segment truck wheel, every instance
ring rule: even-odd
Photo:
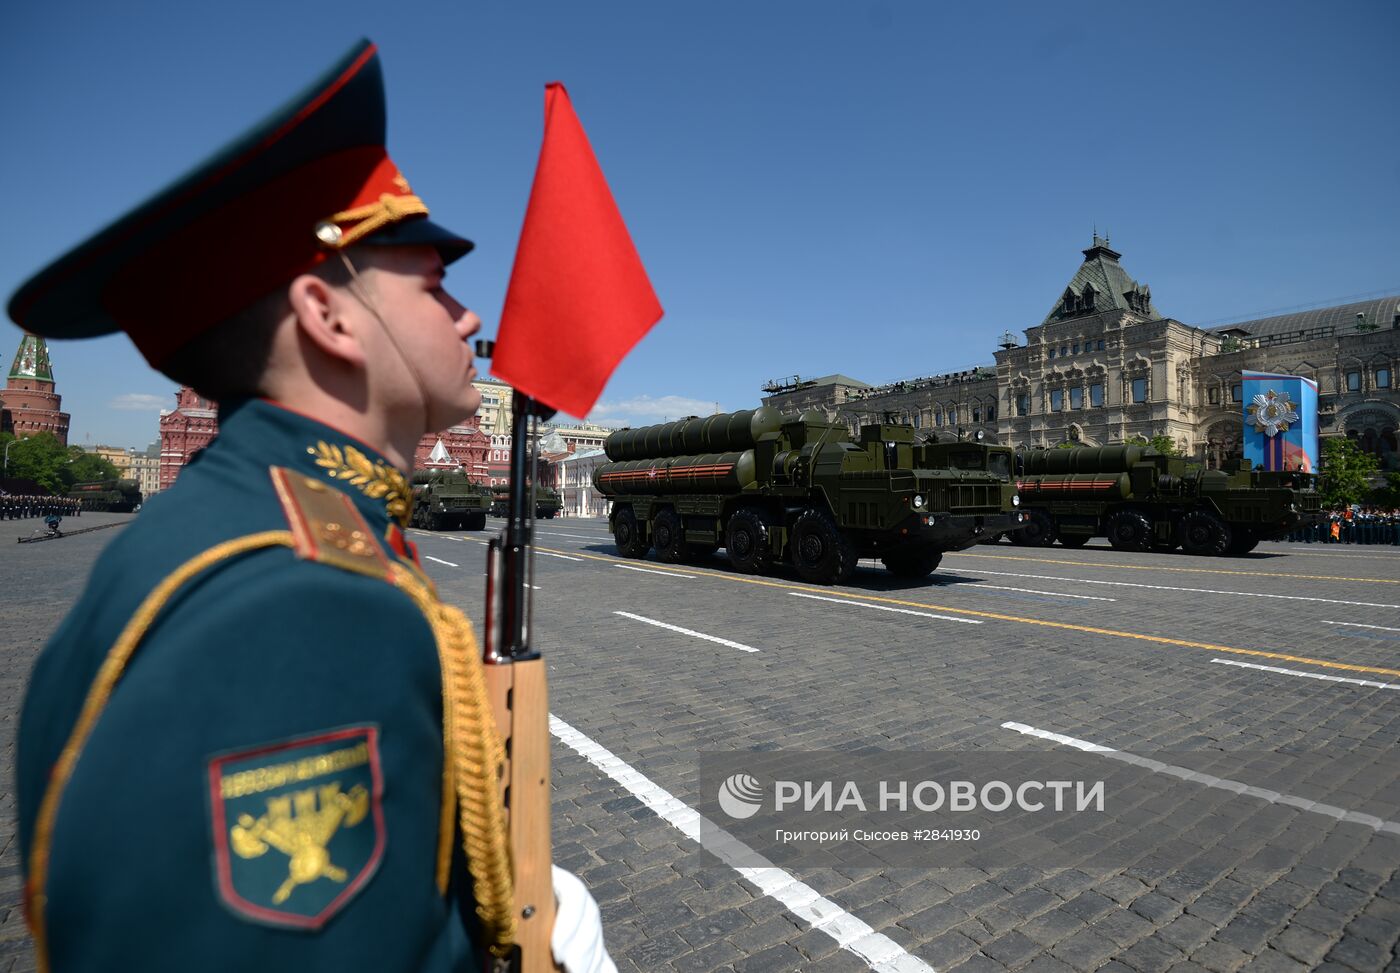
[[[629,558],[643,558],[649,547],[641,538],[638,522],[630,507],[625,507],[616,513],[613,523],[614,538],[620,555]]]
[[[1076,534],[1074,535],[1067,535],[1061,534],[1058,539],[1060,544],[1065,548],[1076,549],[1084,547],[1090,538],[1089,535]]]
[[[471,515],[464,518],[464,529],[474,531],[484,530],[486,526],[486,515],[484,512]]]
[[[684,537],[684,532],[679,516],[673,511],[668,509],[657,513],[652,523],[652,541],[659,558],[662,562],[674,564],[683,563],[686,557],[687,547]]]
[[[1233,536],[1226,550],[1227,555],[1236,557],[1248,554],[1256,547],[1259,541],[1259,537],[1251,531],[1244,529],[1233,531]]]
[[[812,583],[828,585],[844,583],[853,575],[857,564],[857,556],[854,547],[828,514],[816,508],[807,508],[798,516],[792,531],[792,561],[800,577]]]
[[[426,526],[429,531],[437,531],[441,529],[441,519],[437,513],[429,513],[426,518]]]
[[[750,508],[740,508],[730,518],[726,532],[725,545],[731,565],[739,572],[754,574],[765,572],[773,560],[767,527],[758,512]]]
[[[1027,523],[1021,530],[1012,532],[1013,542],[1017,542],[1023,546],[1042,547],[1047,547],[1053,544],[1056,538],[1056,530],[1053,520],[1045,512],[1038,510],[1027,511]]]
[[[1178,523],[1177,531],[1183,549],[1187,554],[1211,556],[1222,556],[1229,548],[1233,539],[1230,528],[1209,512],[1197,510],[1185,513]]]
[[[897,577],[909,579],[922,579],[934,572],[941,561],[941,551],[929,549],[902,552],[881,558],[885,568]]]
[[[1120,510],[1111,515],[1108,519],[1106,530],[1110,544],[1114,549],[1122,551],[1140,551],[1145,549],[1151,544],[1152,530],[1151,522],[1141,512],[1130,510]]]

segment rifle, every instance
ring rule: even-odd
[[[507,822],[517,928],[516,949],[511,959],[491,965],[492,973],[551,973],[556,970],[549,944],[556,912],[552,876],[549,739],[547,678],[544,660],[530,642],[532,555],[535,480],[531,434],[534,421],[554,413],[519,392],[513,398],[512,435],[508,513],[505,529],[488,543],[483,661],[486,689],[506,754],[500,785]],[[478,354],[489,358],[492,342],[478,342]]]

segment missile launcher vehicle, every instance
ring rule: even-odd
[[[562,509],[562,498],[558,492],[546,487],[537,487],[535,491],[535,519],[554,519]],[[490,512],[492,516],[506,517],[509,510],[509,490],[505,486],[495,489]]]
[[[82,510],[98,512],[132,512],[143,503],[138,481],[129,479],[110,479],[76,483],[71,486],[67,493],[68,499],[78,499]]]
[[[452,529],[480,530],[485,528],[492,497],[488,488],[471,480],[465,473],[459,470],[422,470],[414,473],[412,479],[413,508],[411,518],[411,525],[429,530]]]
[[[1240,556],[1252,550],[1260,540],[1278,539],[1297,528],[1321,521],[1323,513],[1315,474],[1252,469],[1245,459],[1226,470],[1216,470],[1139,445],[1030,450],[1017,454],[1017,481],[1029,525],[1011,536],[1012,542],[1026,546],[1049,546],[1057,540],[1066,547],[1081,547],[1093,536],[1104,536],[1118,550],[1170,550],[1179,546],[1190,554]]]
[[[735,570],[756,574],[787,558],[803,580],[834,585],[849,580],[859,558],[878,558],[898,577],[921,578],[935,570],[944,551],[963,549],[1021,526],[1009,448],[974,443],[932,444],[918,442],[912,426],[868,424],[854,441],[845,427],[816,412],[788,416],[766,407],[615,432],[604,442],[608,462],[595,469],[594,486],[612,502],[609,521],[620,554],[638,559],[654,548],[661,562],[678,563],[709,555],[722,546]]]

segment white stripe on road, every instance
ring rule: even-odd
[[[1075,748],[1086,752],[1097,753],[1115,760],[1212,788],[1250,796],[1341,820],[1364,825],[1377,831],[1400,835],[1400,823],[1304,798],[1250,785],[1244,783],[1165,763],[1060,734],[1015,722],[1004,722],[1002,728]]]
[[[549,726],[553,735],[696,844],[701,841],[701,827],[720,841],[710,841],[716,855],[764,894],[782,903],[789,911],[835,941],[839,947],[859,957],[875,973],[936,973],[932,968],[880,933],[783,869],[775,866],[755,867],[737,862],[765,861],[760,856],[603,747],[551,713]]]
[[[569,533],[557,531],[547,531],[535,529],[534,533],[538,535],[545,535],[566,537],[591,540],[598,540],[611,537],[611,535],[599,535],[576,533]]]
[[[1395,690],[1400,690],[1400,684],[1327,675],[1304,671],[1216,658],[1211,660],[1212,663],[1221,664],[1275,673],[1297,676],[1319,680]]]
[[[1112,602],[1117,600],[1110,597],[1093,596],[1046,591],[980,583],[958,585],[950,584],[945,585],[950,591],[963,587],[993,589],[1044,595],[1063,598]]]
[[[797,592],[788,592],[793,596],[845,605],[898,613],[968,624],[981,625],[982,621],[944,615],[902,608],[880,605],[845,599],[827,597]]]
[[[635,571],[668,577],[695,579],[693,575],[682,574],[652,569],[643,568],[630,565],[616,564],[614,567]]]
[[[747,652],[755,653],[761,650],[719,637],[698,632],[624,611],[615,611],[614,613],[631,619],[676,632],[720,644]]]
[[[1101,585],[1153,590],[1216,594],[1223,595],[1325,603],[1329,604],[1394,609],[1400,609],[1400,605],[1371,603],[1315,597],[1286,595],[1257,592],[1247,592],[1155,585],[1117,581],[1108,581],[983,570],[979,568],[976,573],[994,576],[1048,580],[1084,585]]]
[[[1358,623],[1353,623],[1334,621],[1325,621],[1324,619],[1323,624],[1352,627],[1377,630],[1400,633],[1400,628],[1380,626]]]
[[[582,558],[569,556],[536,549],[532,552],[537,555],[554,557],[556,558],[579,562],[585,559]]]
[[[444,560],[428,555],[424,555],[424,559],[448,566],[456,568],[460,566],[456,563]]]

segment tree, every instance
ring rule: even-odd
[[[1156,435],[1149,438],[1139,435],[1130,438],[1127,443],[1148,447],[1168,456],[1177,456],[1179,452],[1175,440],[1169,435]]]
[[[115,465],[103,457],[83,451],[79,446],[69,446],[68,451],[68,460],[62,468],[60,474],[65,484],[65,491],[75,483],[120,478],[121,473]]]
[[[1080,447],[1082,444],[1073,440],[1066,440],[1057,444],[1055,448],[1060,449],[1072,449]]]
[[[1379,464],[1376,457],[1363,451],[1354,441],[1345,437],[1333,437],[1323,441],[1321,469],[1322,475],[1321,493],[1323,506],[1330,509],[1339,509],[1362,502],[1370,489],[1369,479],[1377,472]]]
[[[16,440],[12,434],[0,434],[0,451],[10,442],[6,478],[30,479],[52,494],[65,494],[75,482],[118,478],[121,474],[112,463],[96,455],[87,453],[77,446],[66,447],[51,433],[43,432]]]
[[[1400,472],[1387,472],[1385,476],[1384,485],[1376,488],[1371,494],[1369,500],[1372,505],[1385,510],[1393,510],[1400,509]]]
[[[59,471],[66,464],[68,457],[66,449],[52,433],[43,432],[17,440],[9,450],[7,476],[11,478],[29,479],[51,493],[62,493],[66,489]]]

